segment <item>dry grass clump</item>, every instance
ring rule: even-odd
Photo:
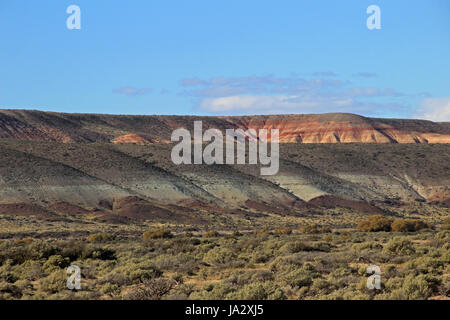
[[[143,233],[143,238],[144,240],[159,239],[165,239],[172,238],[173,236],[170,230],[169,230],[165,228],[160,228],[162,229],[156,229],[147,231]]]

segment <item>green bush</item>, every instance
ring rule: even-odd
[[[44,263],[43,267],[46,271],[51,272],[59,270],[59,269],[68,267],[70,264],[70,259],[68,258],[64,258],[60,255],[54,255],[49,257],[47,261]]]
[[[236,254],[229,249],[220,247],[215,247],[207,252],[204,257],[203,260],[208,263],[213,264],[217,266],[222,266],[227,265],[234,261],[237,257]]]
[[[389,297],[390,299],[399,300],[425,300],[432,296],[433,292],[436,291],[436,287],[437,283],[436,279],[427,275],[418,275],[420,276],[409,275],[404,279],[402,284],[400,288],[397,288],[392,291]]]
[[[406,238],[400,237],[394,237],[393,239],[389,240],[385,246],[384,245],[383,252],[385,253],[393,255],[410,255],[414,253],[415,251],[414,247],[411,241]]]

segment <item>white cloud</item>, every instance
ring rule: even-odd
[[[362,87],[354,86],[351,82],[344,80],[315,77],[311,78],[306,78],[294,76],[284,77],[279,77],[272,75],[256,76],[244,77],[217,77],[209,79],[192,78],[183,80],[182,83],[185,87],[184,94],[191,96],[195,107],[204,111],[217,114],[237,115],[242,114],[308,113],[339,112],[361,113],[366,115],[381,116],[388,114],[399,114],[404,113],[404,106],[397,101],[393,101],[394,98],[404,97],[405,95],[390,88]]]
[[[441,122],[450,121],[450,98],[446,97],[442,98],[428,98],[421,100],[420,107],[417,112],[414,116],[420,118],[426,119],[428,120]]]
[[[335,111],[336,112],[346,112],[365,111],[369,110],[374,106],[358,102],[351,98],[337,97],[326,98],[279,95],[237,95],[224,97],[202,99],[198,107],[205,111],[216,113],[239,114],[254,114],[301,113],[315,113]]]

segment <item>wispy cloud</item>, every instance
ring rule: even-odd
[[[387,113],[392,109],[404,112],[405,107],[395,101],[381,102],[376,99],[397,98],[405,95],[390,88],[362,87],[352,86],[351,82],[335,78],[317,77],[307,78],[294,76],[288,77],[277,77],[273,75],[265,75],[263,76],[233,77],[217,77],[209,79],[192,78],[183,80],[181,84],[185,87],[184,94],[192,97],[196,108],[216,114],[299,113],[344,112],[369,113],[373,115]]]
[[[423,99],[419,105],[419,108],[414,116],[420,118],[426,119],[428,120],[441,122],[450,121],[450,97],[444,97],[440,98],[429,98]]]
[[[122,88],[114,89],[113,92],[117,94],[121,94],[130,96],[134,96],[143,95],[147,94],[151,92],[151,89],[147,88],[143,88],[125,87],[120,87]]]

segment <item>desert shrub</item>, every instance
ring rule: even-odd
[[[141,262],[137,263],[130,262],[125,265],[118,267],[114,269],[114,277],[125,276],[128,278],[127,283],[132,283],[136,284],[141,283],[147,280],[157,278],[162,276],[163,272],[154,265],[151,261],[146,260]]]
[[[423,300],[427,299],[436,291],[439,281],[435,278],[431,277],[427,275],[422,275],[416,276],[410,275],[404,278],[400,286],[393,287],[394,288],[389,296],[389,299],[400,300]]]
[[[352,247],[353,250],[357,252],[372,251],[377,251],[382,249],[383,247],[382,245],[377,242],[373,241],[365,241],[365,242],[353,244]]]
[[[157,229],[151,230],[144,232],[143,237],[144,240],[159,239],[163,239],[172,238],[173,236],[169,229],[163,228],[160,229]]]
[[[198,260],[191,254],[180,253],[176,255],[160,255],[154,258],[153,262],[158,269],[165,270],[180,272],[188,274],[193,274],[195,269],[197,269],[198,264]]]
[[[241,237],[243,234],[242,233],[238,231],[234,231],[232,235],[234,237]]]
[[[219,232],[215,231],[209,231],[205,233],[204,236],[206,238],[213,238],[218,237],[220,236]]]
[[[34,241],[29,245],[29,249],[33,254],[36,258],[41,259],[43,258],[46,259],[51,256],[60,253],[60,249],[56,246],[46,241]]]
[[[203,260],[208,263],[213,264],[217,266],[223,266],[227,265],[231,263],[235,260],[237,256],[234,252],[227,248],[217,247],[215,247],[207,252],[204,257]]]
[[[255,270],[257,271],[253,271],[250,273],[251,275],[250,281],[255,282],[263,282],[270,281],[274,280],[274,276],[273,273],[268,270]]]
[[[332,247],[330,243],[326,242],[321,242],[323,241],[309,243],[300,241],[293,241],[295,242],[290,242],[285,245],[282,250],[286,253],[291,254],[300,252],[304,251],[308,252],[312,251],[316,251],[329,252],[331,248]]]
[[[52,255],[59,254],[60,250],[54,245],[46,241],[34,241],[29,244],[23,242],[9,243],[5,243],[1,246],[0,251],[0,263],[4,263],[5,260],[10,260],[12,265],[21,264],[29,260],[33,260],[46,259]]]
[[[159,277],[163,274],[162,273],[159,269],[155,268],[136,268],[138,269],[134,269],[130,270],[129,274],[129,278],[132,283],[141,283],[146,281],[152,279]]]
[[[20,299],[22,296],[22,291],[20,287],[14,284],[3,282],[4,283],[0,283],[0,298],[1,300],[14,299]]]
[[[286,228],[279,228],[274,230],[273,233],[276,235],[287,235],[292,234],[292,229],[288,227],[284,227]]]
[[[135,287],[131,292],[127,294],[126,299],[137,300],[160,300],[165,295],[169,293],[176,284],[174,280],[170,279],[162,278],[156,278],[154,279],[150,279],[143,282]]]
[[[313,282],[313,278],[311,274],[307,272],[303,272],[305,271],[298,269],[290,272],[286,274],[280,276],[279,279],[282,284],[287,286],[291,286],[293,288],[309,287]]]
[[[29,244],[33,242],[33,239],[28,237],[29,238],[24,238],[16,240],[15,241],[16,244]]]
[[[245,300],[281,300],[286,299],[285,293],[279,286],[272,282],[266,282],[262,284],[260,283],[252,283],[245,286],[240,290],[231,296],[230,298],[234,299]]]
[[[392,266],[391,264],[386,266],[384,271],[384,275],[389,278],[397,276],[398,274],[397,268],[393,264]]]
[[[31,281],[34,281],[39,279],[43,277],[44,272],[43,270],[40,262],[32,260],[29,260],[24,263],[21,266],[23,270],[22,273],[21,278]]]
[[[20,279],[20,275],[11,264],[11,260],[8,260],[4,265],[0,267],[0,282],[13,283]]]
[[[312,247],[312,251],[331,252],[330,251],[332,247],[331,243],[320,241],[318,242],[313,242],[311,246]]]
[[[315,297],[315,299],[322,300],[369,300],[371,299],[370,295],[357,291],[353,290],[339,289],[327,295],[319,295]]]
[[[129,274],[125,274],[124,272],[118,272],[114,271],[107,274],[102,278],[98,280],[99,285],[100,284],[115,284],[119,286],[124,286],[131,283],[131,281],[129,278]],[[122,268],[120,271],[123,270]]]
[[[440,259],[427,256],[423,256],[407,262],[404,267],[405,270],[410,271],[411,274],[420,274],[418,273],[427,274],[442,274],[444,270],[445,262]]]
[[[411,241],[406,238],[402,237],[394,237],[393,239],[389,240],[386,244],[383,249],[383,252],[388,254],[395,255],[410,255],[414,253],[415,251],[414,247]]]
[[[391,230],[392,219],[385,217],[382,215],[372,215],[366,219],[359,222],[357,228],[358,230],[366,232],[392,231]]]
[[[316,268],[308,261],[314,260],[318,255],[317,253],[307,253],[301,252],[303,253],[298,253],[293,255],[281,257],[277,257],[272,263],[270,267],[271,272],[278,274],[285,273],[301,268],[308,268],[315,272]]]
[[[281,284],[295,288],[299,288],[312,285],[314,279],[319,278],[321,275],[317,270],[311,263],[307,262],[300,267],[291,268],[287,269],[277,268],[280,269],[278,278]]]
[[[103,260],[115,260],[116,258],[116,253],[114,250],[105,248],[94,248],[87,257],[88,258]]]
[[[195,290],[195,285],[193,284],[180,284],[173,289],[171,293],[172,296],[171,297],[167,297],[171,300],[175,300],[176,298],[180,298],[181,300],[185,300],[189,298],[190,298],[190,296]]]
[[[308,234],[330,233],[331,229],[327,227],[323,227],[316,224],[312,224],[310,225],[304,225],[300,227],[300,231],[303,233]]]
[[[429,226],[424,222],[420,220],[408,219],[396,219],[391,225],[391,227],[392,231],[397,232],[414,232],[429,228]]]
[[[64,270],[60,270],[52,273],[48,276],[44,278],[40,279],[39,284],[40,289],[43,291],[51,293],[55,293],[65,289],[66,287],[67,275],[65,271]]]
[[[450,217],[447,217],[443,219],[443,223],[441,227],[442,230],[450,230]]]
[[[272,255],[271,253],[264,252],[257,250],[259,251],[255,251],[249,256],[249,260],[253,263],[263,263],[267,262],[271,259]]]
[[[192,299],[211,300],[221,300],[226,299],[227,295],[228,295],[234,292],[235,290],[233,287],[227,284],[223,283],[218,283],[214,284],[208,284],[202,291],[194,293],[191,297]]]
[[[105,242],[114,240],[114,235],[107,233],[96,233],[88,236],[87,239],[88,242]]]
[[[0,264],[5,264],[3,263],[7,262],[12,265],[16,265],[24,263],[25,261],[33,259],[33,256],[31,252],[25,247],[23,246],[10,245],[3,247],[0,253]]]
[[[274,274],[268,270],[257,270],[253,271],[234,271],[230,277],[225,281],[232,285],[242,286],[250,283],[271,281],[274,280]]]
[[[68,267],[70,264],[70,259],[68,258],[64,258],[60,255],[54,255],[49,257],[47,261],[44,263],[43,267],[47,272],[51,272],[58,271],[59,269]]]
[[[297,252],[308,251],[312,251],[312,247],[307,243],[302,241],[295,241],[291,242],[288,242],[282,249],[282,251],[288,254],[299,253]]]
[[[255,236],[258,237],[264,238],[270,235],[270,231],[268,230],[255,230],[254,233]]]
[[[309,292],[310,293],[314,295],[326,295],[337,289],[337,287],[335,283],[322,278],[318,278],[314,279],[313,283],[310,287]]]
[[[119,296],[121,292],[121,288],[119,285],[110,283],[105,283],[100,289],[100,291],[104,294],[109,296],[113,298]]]
[[[58,246],[60,249],[60,255],[65,258],[67,258],[71,261],[74,261],[80,258],[84,257],[88,255],[88,249],[89,249],[84,242],[74,241],[69,241],[71,242],[66,242],[58,244]]]

